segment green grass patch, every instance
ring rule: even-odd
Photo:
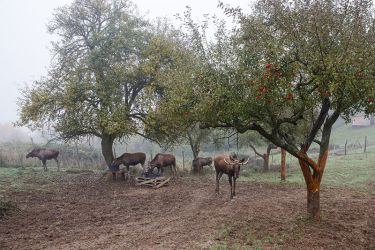
[[[374,185],[375,183],[375,147],[371,147],[368,153],[364,153],[360,150],[355,151],[351,154],[344,156],[336,156],[334,155],[329,157],[323,178],[322,183],[323,185],[336,186],[342,186],[351,188],[371,190],[371,184]]]
[[[367,153],[363,153],[363,150],[359,149],[351,152],[351,154],[338,156],[333,154],[329,155],[322,182],[322,186],[344,187],[374,192],[375,178],[375,145],[368,148]],[[265,174],[258,169],[242,167],[239,181],[263,182],[272,183],[281,183],[280,171],[276,168]],[[304,179],[297,160],[292,156],[288,154],[287,157],[287,167],[285,184],[305,185]],[[274,160],[273,162],[276,166],[279,161],[280,155],[274,155]]]
[[[0,197],[4,196],[8,191],[46,191],[52,185],[54,185],[53,178],[59,175],[66,174],[62,172],[50,171],[45,172],[39,167],[27,167],[23,168],[17,167],[12,168],[8,167],[6,168],[0,168]]]

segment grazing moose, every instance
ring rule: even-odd
[[[142,164],[143,171],[145,171],[145,167],[144,164],[146,159],[146,155],[145,154],[141,152],[136,152],[138,153],[125,153],[123,154],[119,157],[114,159],[111,164],[109,168],[112,173],[114,181],[116,178],[116,174],[119,170],[119,166],[122,164],[126,167],[127,171],[128,172],[129,172],[129,168],[130,166],[134,166],[138,164]],[[122,175],[125,180],[125,175],[122,171]]]
[[[228,175],[229,183],[231,187],[231,192],[230,197],[232,200],[235,195],[235,192],[236,180],[239,176],[240,168],[241,165],[245,165],[249,161],[248,159],[245,163],[245,159],[238,160],[236,156],[231,156],[219,155],[214,158],[214,165],[216,172],[216,187],[215,191],[219,194],[219,183],[220,179],[224,173]]]
[[[53,159],[56,161],[58,170],[59,172],[59,162],[57,158],[59,154],[59,151],[51,149],[39,148],[38,149],[34,149],[26,155],[26,158],[32,157],[36,157],[43,162],[44,171],[47,171],[46,161],[52,159]]]
[[[198,172],[201,173],[203,172],[203,166],[211,166],[212,162],[212,157],[198,157],[194,159],[192,163],[194,173]]]
[[[158,173],[159,175],[160,170],[162,175],[164,171],[163,168],[169,166],[170,166],[173,173],[175,175],[177,174],[176,165],[176,161],[175,156],[174,156],[171,154],[164,154],[158,153],[154,158],[149,164],[149,170],[151,173],[156,166],[158,169]]]

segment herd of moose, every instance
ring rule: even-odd
[[[156,167],[158,171],[156,175],[163,175],[164,168],[170,166],[172,172],[175,177],[177,174],[175,155],[158,153],[148,164],[147,169],[145,164],[146,160],[146,155],[140,151],[136,153],[125,153],[113,160],[109,167],[109,170],[112,174],[114,181],[116,178],[116,173],[120,172],[125,180],[125,172],[120,171],[120,165],[124,165],[128,173],[130,166],[141,164],[143,170],[143,174],[148,175],[152,174]],[[200,172],[203,168],[203,166],[211,166],[212,162],[214,163],[214,167],[216,171],[216,187],[215,191],[219,194],[219,182],[223,174],[227,174],[231,190],[230,195],[231,200],[235,195],[236,179],[239,177],[240,167],[248,163],[249,159],[240,159],[235,155],[218,155],[213,158],[211,157],[198,157],[194,159],[192,163],[193,169],[198,169]],[[59,171],[59,163],[58,159],[59,151],[51,149],[37,148],[27,154],[25,158],[36,157],[43,162],[44,171],[47,171],[46,161],[53,159],[55,160]]]

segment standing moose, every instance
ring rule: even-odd
[[[203,171],[203,166],[211,166],[212,168],[212,157],[196,157],[192,162],[193,172],[196,173],[202,173]]]
[[[51,149],[39,148],[34,148],[33,150],[26,155],[26,158],[32,157],[36,157],[43,162],[44,171],[47,171],[46,161],[52,159],[53,159],[56,161],[58,170],[59,172],[59,162],[57,158],[59,154],[59,151]]]
[[[127,171],[128,174],[129,172],[129,168],[130,166],[134,166],[138,164],[142,164],[143,172],[145,172],[145,168],[144,164],[146,159],[146,155],[145,154],[141,152],[136,152],[138,153],[125,153],[123,154],[119,157],[114,159],[111,164],[109,168],[112,173],[114,181],[116,178],[116,174],[119,170],[119,166],[122,164],[126,167]],[[125,180],[125,173],[122,172],[123,179]]]
[[[231,192],[230,197],[232,200],[235,195],[235,192],[236,180],[239,176],[240,168],[241,165],[246,165],[249,160],[249,158],[246,162],[245,159],[238,160],[236,156],[232,156],[221,155],[214,157],[214,165],[216,172],[216,187],[215,191],[219,194],[219,183],[220,179],[224,173],[228,175],[229,185],[230,183],[231,188]]]
[[[170,154],[164,154],[158,153],[154,158],[149,164],[149,172],[152,172],[155,167],[158,168],[158,175],[160,171],[162,175],[164,171],[163,167],[170,166],[174,176],[176,176],[177,172],[176,167],[176,160],[174,155]]]

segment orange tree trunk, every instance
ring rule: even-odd
[[[308,150],[303,150],[299,155],[299,163],[304,176],[305,181],[307,189],[307,210],[309,217],[316,220],[320,220],[320,185],[322,177],[326,163],[328,155],[328,149],[319,157],[318,162],[313,161],[312,159],[308,157],[306,151]]]
[[[280,169],[281,173],[281,180],[285,180],[286,178],[286,151],[285,149],[281,149],[281,171]]]

